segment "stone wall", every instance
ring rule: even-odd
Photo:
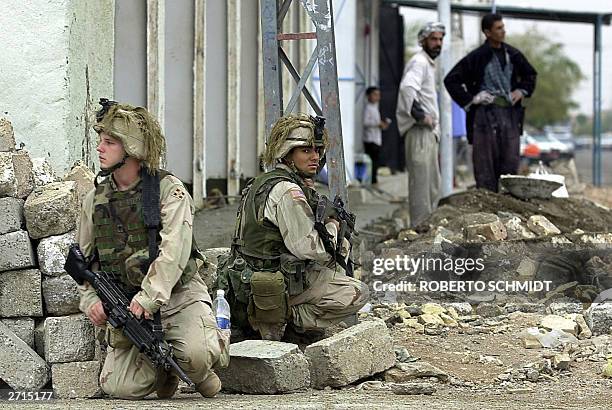
[[[16,149],[11,123],[4,119],[0,119],[0,238],[0,387],[4,382],[12,389],[29,390],[53,388],[59,397],[90,397],[99,393],[98,374],[101,358],[95,342],[94,328],[88,318],[79,311],[79,296],[76,284],[63,269],[68,246],[76,240],[76,231],[82,193],[93,188],[93,173],[82,165],[78,165],[62,180],[57,179],[47,161],[42,158],[30,158],[30,153],[24,149]]]

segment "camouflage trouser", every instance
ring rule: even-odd
[[[368,300],[369,292],[367,285],[356,279],[346,276],[342,271],[336,272],[331,269],[315,264],[306,271],[305,278],[308,288],[302,293],[289,299],[292,315],[291,320],[296,327],[306,330],[313,329],[324,329],[359,311]]]
[[[210,307],[199,300],[180,311],[162,319],[165,335],[165,340],[172,344],[177,362],[194,383],[198,384],[203,381],[212,367],[218,360],[221,353],[216,328],[216,323]],[[105,362],[100,377],[100,384],[103,390],[112,397],[127,399],[140,399],[155,391],[158,373],[145,356],[138,351],[122,334],[110,330],[110,325],[107,334],[107,340],[109,347]]]

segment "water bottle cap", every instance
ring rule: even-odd
[[[217,290],[216,295],[217,293],[217,297],[224,297],[224,290],[222,289],[218,289],[220,290]]]

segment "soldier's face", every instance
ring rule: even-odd
[[[313,147],[298,147],[293,149],[289,155],[289,161],[292,161],[295,167],[300,171],[313,176],[317,173],[317,170],[319,166],[320,157],[319,150]]]
[[[125,155],[122,142],[103,132],[99,133],[99,142],[97,148],[100,163],[100,167],[104,169],[109,168],[121,161]]]

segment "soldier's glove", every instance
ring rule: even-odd
[[[493,102],[495,98],[493,95],[488,92],[484,90],[475,95],[472,101],[472,104],[478,104],[487,105],[493,103]]]

